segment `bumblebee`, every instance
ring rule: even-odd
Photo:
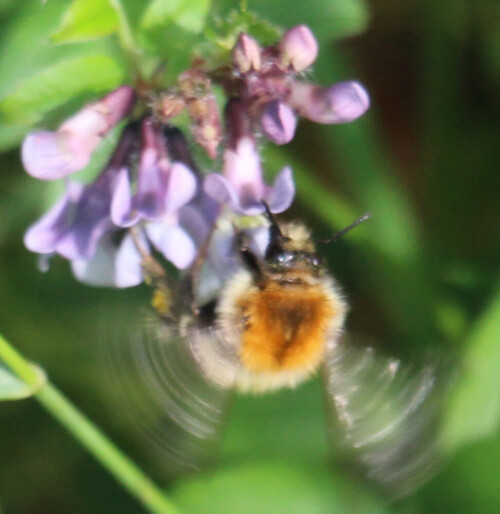
[[[125,393],[129,402],[135,403],[135,416],[165,451],[165,464],[169,471],[176,473],[206,467],[213,459],[221,440],[233,392],[263,393],[285,387],[295,387],[321,368],[330,424],[329,433],[336,447],[347,448],[363,474],[393,497],[404,496],[428,476],[436,461],[435,427],[438,416],[436,397],[438,372],[436,359],[411,366],[381,353],[369,345],[359,345],[343,336],[343,328],[348,306],[339,286],[325,268],[306,227],[300,223],[278,224],[268,210],[268,236],[265,251],[256,252],[248,235],[241,230],[235,237],[237,263],[216,297],[201,304],[196,298],[196,264],[181,282],[178,296],[168,300],[172,287],[157,283],[156,305],[161,307],[163,323],[149,322],[129,340],[134,342],[127,347],[120,344],[120,360],[128,366],[123,374],[122,386],[130,382],[130,376],[137,379]],[[337,239],[366,219],[368,214],[331,238]],[[146,387],[150,399],[136,386],[139,382]],[[152,420],[152,410],[163,413],[158,419]]]
[[[201,371],[214,383],[244,392],[260,393],[283,387],[294,387],[315,372],[324,360],[326,348],[338,340],[343,326],[347,305],[335,281],[327,274],[315,249],[309,232],[302,224],[290,223],[279,226],[273,221],[270,227],[269,244],[262,259],[251,251],[243,236],[239,236],[238,251],[243,265],[230,277],[216,302],[209,305],[212,312],[207,321],[206,307],[198,310],[205,322],[200,324],[200,317],[185,316],[182,325],[182,336],[188,343]]]

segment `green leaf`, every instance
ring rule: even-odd
[[[0,153],[14,148],[19,145],[19,144],[27,133],[29,129],[25,126],[9,125],[5,125],[2,123],[0,123]]]
[[[210,6],[210,0],[198,0],[194,1],[184,0],[176,0],[165,2],[158,0],[154,0],[147,8],[139,24],[140,30],[137,36],[141,45],[150,53],[158,56],[166,62],[166,72],[169,80],[175,80],[178,74],[188,68],[194,53],[193,49],[200,40]]]
[[[57,43],[67,43],[87,41],[110,35],[115,32],[118,26],[118,18],[115,11],[106,0],[74,0],[64,14],[59,27],[55,33],[51,36],[51,41]]]
[[[0,401],[23,399],[31,396],[37,392],[46,381],[46,375],[40,368],[34,367],[39,377],[39,382],[33,386],[28,385],[15,376],[7,367],[0,362]]]
[[[383,513],[389,512],[381,501],[373,497],[361,488],[354,489],[351,484],[322,467],[313,467],[289,461],[270,461],[266,459],[258,462],[249,462],[179,482],[171,492],[172,499],[186,512],[205,514],[253,514],[257,512],[280,514],[301,514],[305,513],[326,514],[341,512],[346,514],[358,512]]]
[[[301,0],[289,0],[285,7],[283,3],[266,0],[252,0],[249,4],[250,10],[272,23],[288,28],[301,24],[306,24],[311,28],[320,43],[330,40],[342,38],[358,34],[366,29],[369,19],[369,14],[365,0],[316,0],[312,2],[305,2]],[[236,7],[233,1],[226,0],[217,2],[219,16],[224,16],[228,9]]]
[[[173,23],[187,32],[198,33],[203,29],[210,5],[210,0],[153,0],[149,5],[144,14],[140,24],[142,29],[149,29],[156,26],[167,27]]]
[[[2,38],[0,46],[0,99],[16,90],[23,82],[57,63],[78,57],[100,55],[109,55],[119,59],[121,55],[114,39],[109,38],[87,43],[77,43],[70,45],[56,45],[50,44],[50,37],[59,25],[66,2],[49,2],[43,3],[38,0],[22,2],[18,2],[23,5],[8,21],[2,28]]]
[[[84,56],[60,62],[32,76],[20,84],[14,92],[4,98],[0,103],[0,111],[5,117],[8,122],[31,124],[39,120],[43,114],[61,105],[82,93],[101,93],[115,88],[124,80],[125,70],[115,60],[105,55],[97,55],[93,56]]]
[[[442,514],[477,513],[489,513],[500,512],[500,466],[500,440],[498,435],[463,447],[453,457],[434,480],[427,485],[419,495],[422,499],[420,512],[438,512]]]
[[[451,451],[462,445],[481,438],[498,433],[500,426],[500,375],[498,371],[498,364],[500,360],[500,287],[490,306],[479,319],[464,346],[465,350],[463,372],[457,384],[452,393],[444,421],[443,442],[445,448]]]
[[[299,461],[311,464],[323,464],[326,460],[329,452],[326,437],[323,404],[323,393],[320,381],[314,380],[295,389],[279,391],[271,395],[254,397],[241,395],[236,398],[231,413],[231,417],[221,450],[221,462],[232,462],[236,459],[245,460],[252,459],[256,456],[270,458],[294,458]],[[304,420],[307,420],[307,430],[304,429]]]

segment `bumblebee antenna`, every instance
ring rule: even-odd
[[[265,209],[265,213],[270,223],[269,236],[269,243],[265,254],[265,258],[268,259],[272,258],[274,255],[280,253],[283,249],[283,242],[289,239],[285,236],[284,236],[274,216],[270,210],[266,202],[262,200],[262,203]]]
[[[344,236],[347,233],[351,231],[351,230],[370,218],[372,217],[371,213],[367,213],[347,227],[333,235],[332,237],[316,242],[319,244],[326,244],[337,240]]]
[[[265,209],[265,214],[271,225],[271,238],[278,238],[278,239],[283,241],[284,237],[278,224],[275,217],[270,210],[268,205],[266,201],[262,201],[262,203]]]

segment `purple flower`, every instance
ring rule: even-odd
[[[317,123],[327,124],[344,123],[352,121],[364,114],[370,105],[369,95],[360,83],[355,81],[350,81],[339,83],[329,88],[325,88],[312,84],[304,83],[297,81],[293,83],[290,96],[288,100],[291,106],[302,116]]]
[[[204,187],[207,194],[218,202],[228,204],[234,212],[247,215],[255,215],[264,212],[262,201],[266,201],[271,211],[275,213],[284,212],[291,204],[295,194],[295,189],[291,169],[287,166],[278,174],[272,187],[267,186],[264,182],[259,156],[255,144],[250,138],[244,137],[239,141],[235,150],[226,149],[224,157],[224,176],[217,174],[211,174],[206,177]]]
[[[326,88],[298,81],[296,76],[314,63],[318,53],[318,44],[310,29],[304,25],[299,25],[287,31],[276,45],[260,48],[256,41],[245,34],[240,35],[232,53],[234,80],[221,81],[228,93],[240,99],[245,107],[253,126],[272,142],[281,145],[289,142],[294,138],[298,115],[318,123],[342,123],[352,121],[362,115],[369,107],[369,98],[367,93],[357,81],[345,82]],[[232,138],[230,125],[228,127],[229,137]]]
[[[145,230],[150,240],[165,257],[180,269],[187,267],[194,258],[196,250],[191,238],[178,223],[179,210],[192,199],[196,192],[196,179],[192,171],[184,164],[180,162],[171,163],[167,155],[167,150],[163,132],[149,119],[145,119],[142,124],[142,133],[143,143],[137,175],[135,195],[133,191],[129,170],[124,168],[119,171],[111,203],[111,218],[116,225],[123,227],[130,227],[142,220],[146,221]]]
[[[108,170],[93,184],[86,186],[72,181],[68,181],[65,194],[42,218],[29,228],[25,235],[24,241],[27,248],[34,252],[44,254],[58,253],[70,260],[88,260],[94,256],[99,239],[107,232],[113,228],[109,212],[112,190],[112,184],[116,176],[116,170]]]
[[[131,123],[124,130],[119,143],[106,167],[92,184],[84,185],[68,180],[65,194],[41,219],[29,228],[25,236],[25,245],[33,252],[44,254],[58,253],[70,260],[88,260],[94,256],[99,239],[107,232],[114,229],[110,214],[111,199],[114,193],[119,172],[126,164],[134,147],[135,139],[137,135],[137,123]]]
[[[25,139],[22,146],[21,156],[24,167],[29,174],[36,178],[44,180],[53,180],[61,178],[84,168],[89,162],[93,151],[110,129],[131,111],[135,100],[135,92],[128,86],[123,86],[108,94],[98,102],[88,105],[75,115],[62,124],[56,132],[42,131],[31,133]]]

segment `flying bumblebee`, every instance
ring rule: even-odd
[[[238,260],[216,297],[202,303],[197,296],[197,265],[181,282],[178,294],[172,298],[172,285],[162,282],[163,275],[153,262],[157,288],[154,302],[164,322],[146,323],[134,337],[128,337],[129,346],[118,340],[112,367],[121,373],[119,381],[135,414],[135,419],[165,451],[164,460],[168,470],[175,473],[204,468],[210,464],[221,440],[233,391],[257,394],[300,384],[321,368],[331,427],[330,434],[336,446],[348,447],[363,474],[393,497],[404,496],[426,478],[436,459],[435,427],[438,417],[436,397],[438,371],[436,360],[413,366],[381,354],[370,346],[360,346],[344,337],[343,328],[348,306],[339,286],[325,268],[306,227],[300,223],[278,223],[267,210],[267,244],[263,253],[256,250],[245,231],[236,232],[234,246]],[[366,215],[333,237],[337,239],[370,216]],[[154,418],[152,412],[162,412],[161,418]]]

